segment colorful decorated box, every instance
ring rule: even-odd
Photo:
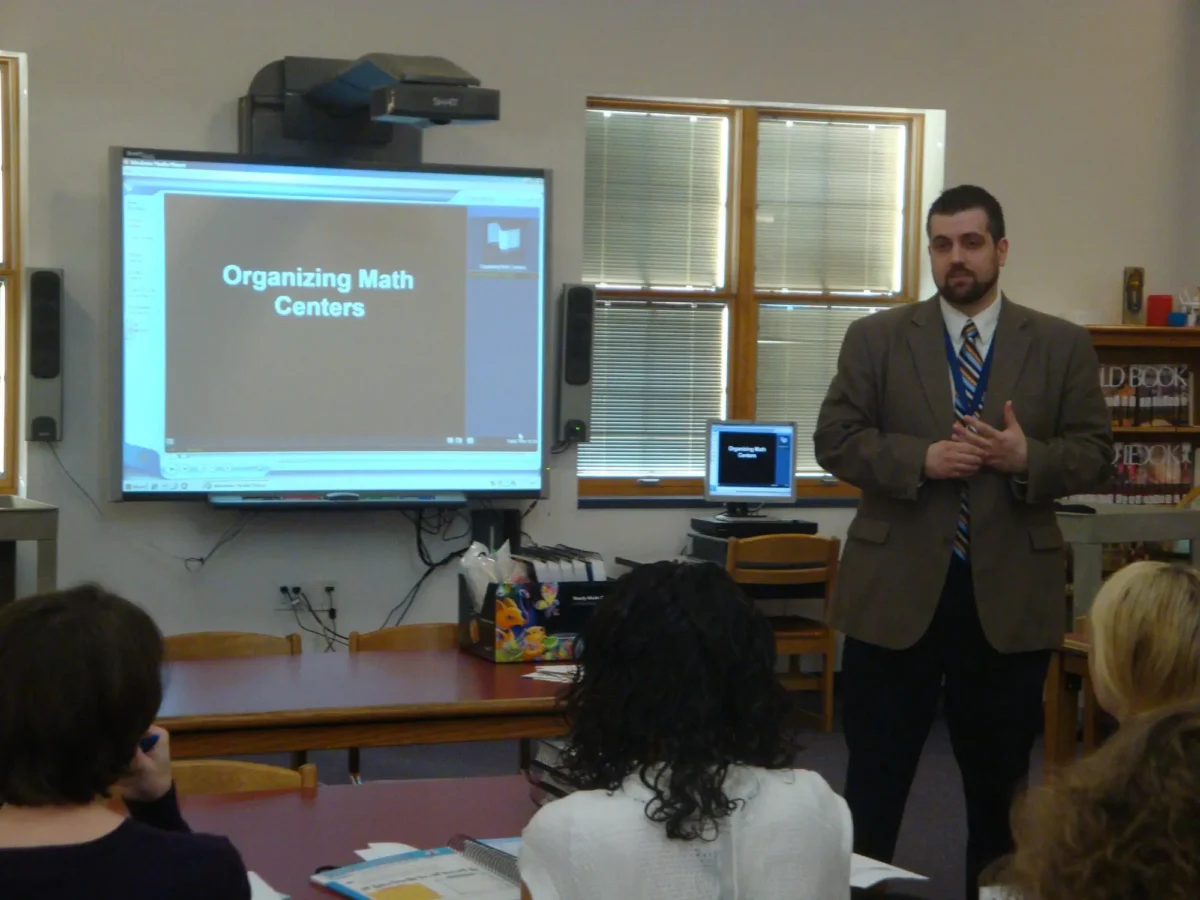
[[[477,604],[465,579],[460,576],[460,643],[463,648],[496,663],[573,660],[579,634],[607,589],[608,582],[508,583],[490,584],[481,604]]]

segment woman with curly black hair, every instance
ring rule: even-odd
[[[571,732],[562,767],[578,791],[541,809],[524,832],[519,865],[528,895],[535,900],[744,900],[787,897],[791,900],[827,900],[848,897],[852,828],[847,806],[818,774],[792,768],[795,750],[785,725],[786,697],[774,672],[776,656],[771,628],[724,570],[714,566],[664,562],[637,568],[622,578],[597,609],[583,636],[579,675],[568,692],[567,711]]]

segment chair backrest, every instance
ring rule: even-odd
[[[264,791],[315,790],[318,784],[316,766],[312,764],[303,765],[298,770],[250,762],[227,760],[188,760],[172,762],[172,770],[177,792],[182,796],[200,794],[225,794]]]
[[[459,645],[459,626],[454,623],[434,623],[396,626],[366,633],[353,632],[349,634],[349,652],[392,651],[418,651],[448,649],[456,649]]]
[[[164,640],[166,661],[203,660],[242,657],[297,655],[302,652],[301,636],[295,633],[280,637],[272,635],[242,632],[197,632],[168,636]]]
[[[824,584],[825,611],[826,615],[836,578],[840,551],[840,540],[832,537],[792,534],[771,534],[742,539],[731,538],[728,542],[726,568],[734,580],[742,584],[779,585]]]

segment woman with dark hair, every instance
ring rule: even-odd
[[[1016,810],[1014,827],[1017,849],[1005,881],[1014,889],[1012,895],[1034,900],[1190,900],[1200,897],[1200,708],[1167,707],[1125,720],[1117,734],[1096,752],[1049,779]]]
[[[171,775],[168,733],[151,725],[161,704],[162,636],[150,616],[129,601],[91,585],[17,601],[0,609],[0,827],[0,898],[127,900],[242,900],[251,896],[247,875],[238,853],[226,839],[190,833],[179,812]],[[103,802],[117,787],[132,818],[127,819]]]
[[[567,715],[572,730],[562,767],[578,791],[541,809],[524,832],[519,864],[527,895],[535,900],[725,900],[786,897],[790,900],[825,900],[848,897],[852,831],[848,808],[818,774],[792,768],[795,751],[785,725],[786,696],[775,674],[776,653],[771,628],[725,571],[715,566],[664,562],[637,568],[622,578],[598,607],[584,632],[579,674],[568,695]]]

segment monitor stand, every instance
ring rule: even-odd
[[[718,514],[715,518],[721,521],[733,521],[749,519],[752,520],[769,518],[761,512],[757,510],[752,512],[749,504],[743,503],[725,503],[725,513]]]

